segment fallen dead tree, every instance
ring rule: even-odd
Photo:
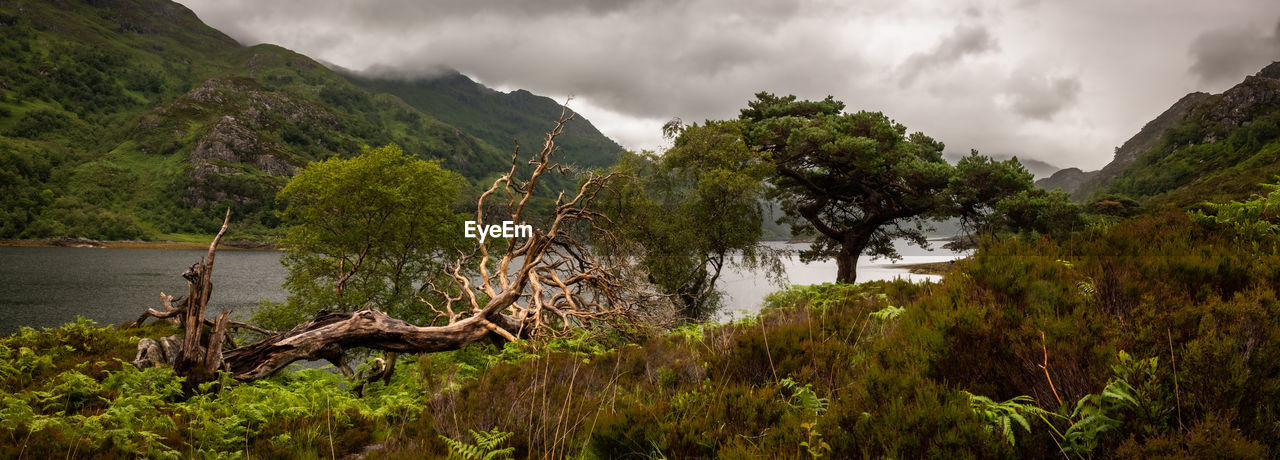
[[[416,297],[438,315],[436,325],[418,326],[390,316],[371,306],[352,312],[320,312],[311,320],[280,334],[229,321],[225,311],[214,321],[203,320],[212,285],[211,274],[218,242],[227,227],[226,220],[204,259],[183,274],[189,285],[188,295],[175,307],[175,299],[161,294],[165,311],[147,310],[137,323],[151,317],[177,320],[184,330],[180,343],[175,336],[161,341],[142,340],[135,364],[140,367],[170,362],[189,387],[212,380],[219,370],[229,372],[236,380],[249,381],[270,375],[298,360],[328,360],[350,375],[343,359],[349,350],[360,348],[399,353],[420,353],[453,350],[484,339],[512,341],[536,336],[555,335],[594,323],[649,322],[659,315],[638,307],[658,298],[631,283],[633,269],[626,260],[604,262],[594,257],[584,238],[594,233],[596,244],[619,244],[599,222],[608,218],[591,210],[591,201],[612,176],[586,173],[573,195],[559,194],[552,212],[525,237],[479,243],[471,254],[461,254],[447,269],[446,282],[425,282]],[[517,145],[509,169],[478,198],[475,219],[482,226],[488,212],[521,224],[539,179],[548,173],[572,172],[550,159],[557,149],[555,140],[573,115],[565,108],[540,150],[529,162],[528,180],[517,179],[520,152]],[[237,347],[228,339],[228,327],[242,327],[269,334],[264,340]],[[376,375],[387,376],[388,368]]]
[[[173,365],[176,374],[187,377],[186,384],[188,391],[198,384],[212,380],[217,371],[223,367],[222,349],[228,335],[227,328],[229,311],[223,311],[213,323],[207,335],[203,333],[206,320],[204,315],[212,290],[212,271],[218,243],[228,228],[230,213],[229,208],[222,226],[213,240],[205,257],[198,263],[194,264],[182,275],[188,282],[188,293],[175,308],[173,297],[161,294],[164,313],[149,309],[132,325],[140,325],[148,316],[175,320],[184,331],[180,341],[175,337],[167,337],[158,344],[154,341],[140,341],[134,364],[140,367],[157,361],[156,351],[160,351],[164,354],[159,358]]]

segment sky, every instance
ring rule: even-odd
[[[1079,1],[1005,0],[920,1],[910,0],[548,0],[544,1],[468,0],[179,0],[207,23],[245,44],[273,43],[338,66],[394,78],[421,78],[453,68],[488,86],[505,91],[521,88],[563,101],[614,140],[632,150],[663,150],[662,124],[675,117],[687,122],[734,118],[760,90],[812,99],[834,96],[850,110],[877,111],[946,143],[948,153],[979,152],[1041,160],[1060,167],[1099,168],[1111,160],[1116,148],[1183,95],[1193,91],[1222,92],[1280,57],[1280,3],[1273,0],[1085,0]]]

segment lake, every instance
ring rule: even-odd
[[[22,326],[41,328],[59,326],[81,315],[103,324],[117,324],[134,320],[147,308],[161,309],[158,296],[161,291],[176,296],[186,295],[186,284],[180,275],[188,266],[199,261],[206,250],[40,247],[0,247],[0,336],[15,333]],[[211,316],[229,308],[245,318],[261,300],[284,301],[287,294],[281,287],[285,274],[278,251],[220,249],[215,262],[213,291],[210,302]],[[781,288],[768,282],[762,274],[727,268],[718,283],[727,295],[725,311],[717,319],[726,320],[757,312],[765,295]],[[802,264],[794,255],[784,263],[790,284],[812,284],[835,281],[836,265],[833,260]],[[915,281],[936,280],[938,276],[909,274],[906,270],[889,266],[889,261],[864,258],[859,262],[859,281],[901,278]],[[941,242],[935,242],[933,252],[903,244],[897,245],[904,258],[898,263],[907,264],[946,261],[963,255],[939,247]],[[800,249],[804,244],[769,243],[777,248]]]
[[[0,335],[13,334],[21,326],[54,327],[74,320],[78,314],[104,324],[117,324],[134,320],[147,308],[161,309],[158,293],[163,292],[176,297],[186,295],[187,286],[180,274],[206,254],[207,250],[41,247],[0,247]],[[246,313],[262,299],[283,301],[287,294],[282,288],[285,272],[279,263],[280,251],[219,249],[215,261],[212,293],[209,305],[212,314],[216,314],[224,309],[240,310]]]
[[[894,245],[903,258],[895,262],[887,259],[874,259],[864,256],[859,259],[857,271],[858,281],[905,279],[912,282],[937,281],[942,277],[937,275],[913,274],[897,265],[945,262],[968,256],[968,251],[957,252],[940,247],[946,242],[941,240],[930,240],[930,250],[907,244],[905,240],[897,240]],[[758,312],[766,295],[786,287],[773,284],[762,273],[740,271],[730,267],[725,270],[717,284],[725,293],[725,308],[716,316],[718,321],[728,321]],[[807,243],[792,243],[768,242],[771,247],[791,251],[791,256],[784,263],[787,276],[785,282],[795,285],[804,285],[834,282],[837,272],[837,265],[834,259],[813,262],[806,264],[799,261],[797,251],[808,247]]]

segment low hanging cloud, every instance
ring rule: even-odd
[[[868,68],[857,47],[832,47],[832,34],[841,31],[855,8],[838,0],[799,2],[767,0],[618,0],[601,3],[593,0],[555,0],[551,2],[371,0],[363,2],[344,0],[186,0],[200,17],[243,43],[276,43],[345,68],[370,71],[381,76],[408,79],[438,75],[445,69],[455,69],[490,86],[525,89],[559,99],[570,94],[593,105],[643,119],[667,119],[676,116],[691,120],[732,116],[757,92],[766,90],[818,99],[841,89],[832,84],[851,74],[867,74]],[[855,9],[872,14],[897,7],[889,0],[869,0]],[[660,124],[651,130],[658,137]]]
[[[1002,102],[1018,115],[1030,120],[1049,121],[1057,114],[1075,105],[1078,101],[1083,86],[1077,77],[1057,77],[1036,75],[1028,71],[1023,71],[1014,74],[1007,82],[1007,92],[1001,95]]]
[[[897,71],[901,76],[900,87],[910,87],[921,74],[955,63],[968,55],[974,55],[997,50],[998,46],[997,42],[990,34],[986,27],[979,26],[957,26],[953,32],[942,40],[937,46],[927,52],[917,53],[907,58]]]
[[[1249,28],[1225,28],[1212,30],[1199,35],[1191,44],[1189,52],[1193,59],[1190,71],[1204,83],[1214,85],[1238,82],[1246,75],[1254,73],[1264,64],[1280,59],[1280,22],[1273,29],[1267,32]]]
[[[452,68],[489,86],[505,90],[520,88],[560,100],[574,94],[572,107],[621,144],[635,150],[661,147],[661,123],[676,116],[687,121],[733,118],[759,90],[817,100],[831,94],[853,110],[883,111],[914,130],[930,133],[958,152],[1022,153],[1034,144],[1031,156],[1068,166],[1098,166],[1110,159],[1112,150],[1183,93],[1202,89],[1202,79],[1239,79],[1266,64],[1252,61],[1271,52],[1276,32],[1244,28],[1258,17],[1280,17],[1280,1],[1236,0],[1223,4],[1190,0],[1162,0],[1160,21],[1151,21],[1150,5],[1104,0],[1073,2],[974,0],[943,2],[923,0],[549,0],[543,3],[500,0],[180,0],[203,20],[245,44],[274,43],[338,66],[400,79],[428,78]],[[1189,55],[1184,36],[1200,36]],[[1246,43],[1247,52],[1233,49],[1231,43]]]

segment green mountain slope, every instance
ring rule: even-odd
[[[243,236],[261,236],[276,225],[274,193],[308,161],[358,153],[362,146],[394,143],[424,158],[437,160],[475,183],[490,178],[510,164],[509,147],[498,148],[466,129],[438,120],[392,95],[369,91],[307,57],[274,45],[243,46],[202,22],[186,8],[166,0],[0,1],[0,238],[76,236],[109,239],[147,238],[216,231],[222,209],[229,205]],[[583,120],[583,132],[599,133]]]
[[[1216,201],[1242,198],[1259,191],[1258,183],[1273,181],[1280,173],[1280,63],[1274,63],[1224,93],[1205,97],[1197,103],[1177,125],[1167,131],[1158,145],[1148,150],[1103,189],[1103,193],[1120,193],[1158,203],[1185,205],[1207,200]]]
[[[1084,200],[1110,194],[1121,194],[1158,206],[1166,204],[1184,206],[1206,201],[1220,201],[1243,198],[1262,190],[1258,184],[1280,178],[1280,62],[1276,62],[1221,94],[1193,93],[1181,99],[1118,149],[1114,160],[1100,171],[1065,170],[1039,182],[1042,187],[1074,188],[1073,198]]]
[[[514,138],[518,140],[523,149],[536,149],[541,147],[544,135],[553,125],[560,112],[560,103],[547,97],[535,95],[523,89],[505,93],[488,88],[455,71],[449,71],[437,77],[410,81],[378,78],[349,74],[348,78],[357,84],[372,91],[396,95],[412,106],[447,123],[458,127],[499,148],[510,149]],[[614,163],[622,147],[602,134],[579,114],[566,128],[565,133],[556,140],[562,151],[562,161],[586,167],[608,166]]]

